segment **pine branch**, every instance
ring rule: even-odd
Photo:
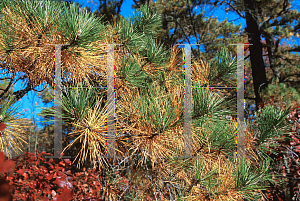
[[[245,16],[241,13],[239,9],[234,6],[230,3],[225,1],[216,1],[218,2],[227,4],[230,8],[234,10],[239,16],[245,19]]]
[[[15,97],[16,101],[17,101],[23,97],[30,91],[32,90],[32,88],[30,84],[30,83],[29,81],[25,89],[19,90],[14,92],[13,94]]]

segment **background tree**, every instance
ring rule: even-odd
[[[292,35],[295,35],[297,31],[297,21],[299,18],[299,13],[291,3],[289,0],[275,1],[263,1],[249,0],[243,1],[235,0],[233,1],[211,1],[216,5],[220,6],[224,5],[224,8],[237,14],[246,20],[247,26],[246,31],[248,35],[249,43],[255,44],[249,47],[254,90],[256,106],[262,101],[261,96],[259,93],[270,84],[284,83],[290,86],[290,83],[297,83],[297,79],[293,76],[298,74],[299,68],[297,64],[298,56],[288,53],[296,49],[287,44],[283,44],[282,41],[290,40]],[[266,73],[267,69],[271,69],[271,73]],[[265,39],[265,43],[262,43],[263,39]],[[251,59],[251,54],[252,56],[255,59]],[[288,77],[294,78],[289,80]],[[286,72],[290,70],[290,74]]]

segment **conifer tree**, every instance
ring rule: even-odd
[[[72,155],[72,164],[79,166],[92,164],[105,174],[101,174],[105,179],[102,199],[111,200],[158,199],[158,194],[161,198],[173,200],[233,200],[251,199],[258,200],[262,196],[260,191],[266,189],[273,180],[269,170],[270,158],[264,158],[264,150],[251,145],[252,133],[247,133],[246,152],[252,159],[232,159],[235,149],[236,120],[227,120],[225,116],[235,114],[226,107],[226,100],[222,95],[205,88],[193,89],[192,132],[193,139],[191,157],[184,158],[184,68],[180,49],[175,46],[166,47],[159,41],[154,40],[159,36],[162,21],[161,16],[146,6],[142,6],[128,19],[121,19],[113,23],[103,25],[100,19],[72,4],[68,7],[63,3],[48,1],[17,0],[7,1],[2,5],[3,18],[0,39],[3,61],[2,68],[13,68],[14,71],[24,73],[30,90],[44,82],[53,87],[53,47],[45,44],[70,44],[62,48],[62,71],[70,76],[62,81],[65,87],[107,86],[107,50],[103,44],[121,44],[115,48],[115,95],[116,109],[115,125],[116,159],[106,158],[107,152],[107,92],[95,89],[86,90],[79,88],[64,91],[62,101],[62,118],[65,125],[70,125],[72,131],[66,134],[73,139],[63,150],[76,146],[76,155]],[[199,84],[210,81],[211,75],[219,75],[218,79],[230,76],[231,71],[222,72],[226,69],[236,69],[236,61],[229,49],[222,49],[214,61],[207,62],[200,59],[194,60],[191,66],[193,70],[193,84]],[[267,129],[262,129],[261,141],[268,137],[268,129],[277,131],[281,129],[285,113],[281,112],[278,118],[269,122]],[[131,181],[125,189],[118,176]],[[59,115],[49,108],[47,115]],[[19,99],[24,92],[14,93]],[[265,111],[267,116],[275,111]],[[44,53],[39,47],[47,49]],[[9,30],[8,23],[12,26]]]
[[[251,60],[251,65],[256,105],[262,102],[261,95],[260,93],[269,85],[276,85],[269,88],[279,87],[279,82],[290,87],[294,87],[299,88],[298,84],[299,64],[298,66],[299,55],[290,53],[297,51],[297,45],[290,45],[282,41],[287,40],[291,43],[297,39],[298,35],[297,36],[299,13],[295,8],[291,1],[287,0],[274,1],[272,0],[265,1],[247,0],[246,1],[234,0],[223,1],[215,0],[210,3],[219,6],[224,6],[226,10],[229,10],[234,12],[242,18],[246,19],[248,28],[245,30],[247,31],[249,43],[255,44],[250,47],[250,58],[253,57]],[[269,94],[275,92],[270,90]]]

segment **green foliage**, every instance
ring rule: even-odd
[[[267,183],[270,182],[275,183],[272,179],[272,175],[269,174],[270,159],[265,159],[261,162],[260,163],[258,167],[256,167],[244,158],[242,159],[237,159],[236,164],[236,168],[234,172],[234,176],[237,178],[236,181],[236,188],[241,191],[245,192],[244,196],[248,200],[257,200],[262,197],[261,196],[261,195],[253,193],[253,191],[257,189],[262,190],[267,189],[268,187]]]
[[[93,88],[89,89],[85,88],[80,88],[84,86],[84,84],[83,84],[79,84],[75,87],[71,88],[66,88],[63,93],[62,100],[62,109],[63,111],[62,118],[64,122],[73,123],[75,123],[87,117],[89,110],[87,109],[95,107],[96,104],[98,99],[102,97],[104,95],[103,93],[99,93],[100,91],[99,89]],[[41,114],[40,115],[45,117],[46,116],[53,116],[54,114],[58,115],[60,114],[56,114],[56,110],[52,107],[53,108],[45,108]],[[52,101],[54,98],[53,94],[50,94]]]
[[[181,106],[178,112],[178,105],[174,105],[174,99],[178,99],[181,97],[176,97],[170,94],[166,94],[164,89],[156,88],[154,84],[147,84],[147,88],[139,95],[135,97],[131,100],[131,104],[135,106],[141,118],[142,122],[152,125],[154,130],[159,133],[172,129],[175,126],[183,122],[183,119],[176,120],[177,118],[177,113],[183,113],[183,109]],[[125,119],[133,115],[130,114],[134,111],[125,111]]]
[[[295,105],[295,103],[299,103],[300,101],[300,95],[296,88],[295,88],[284,83],[280,83],[276,84],[272,84],[268,85],[268,88],[264,89],[262,92],[262,96],[264,100],[269,101],[271,96],[273,96],[274,101],[282,106],[287,105]]]
[[[223,109],[222,107],[226,104],[225,98],[220,96],[218,93],[213,92],[208,88],[195,88],[191,91],[193,91],[193,117],[197,119],[200,118],[208,118],[214,119],[227,114],[232,114],[232,112],[227,109]]]
[[[21,105],[16,103],[16,100],[11,96],[10,96],[5,99],[2,99],[1,102],[2,102],[0,110],[0,120],[2,125],[1,125],[3,130],[0,133],[0,148],[1,152],[4,152],[7,156],[11,157],[13,153],[19,154],[19,153],[23,151],[24,145],[25,143],[26,145],[26,128],[28,127],[26,119],[21,117],[20,110]],[[5,127],[3,129],[3,125],[4,123]]]
[[[146,62],[150,62],[156,64],[162,64],[167,58],[168,60],[168,55],[166,49],[160,44],[155,41],[156,36],[157,36],[160,24],[161,19],[160,15],[150,11],[149,7],[142,6],[139,10],[135,11],[131,17],[127,19],[120,20],[116,25],[120,34],[122,44],[124,44],[127,48],[130,53],[139,55]]]
[[[215,60],[213,60],[210,71],[210,75],[209,77],[212,82],[216,81],[217,80],[222,83],[223,86],[230,85],[236,85],[236,81],[237,61],[237,57],[233,57],[232,52],[227,48],[222,48],[216,52]]]
[[[229,156],[233,156],[236,145],[236,141],[235,143],[237,130],[235,126],[231,123],[233,122],[225,121],[214,121],[214,122],[207,120],[209,121],[207,121],[201,125],[201,128],[197,134],[199,137],[199,143],[205,145],[205,147],[210,147],[208,148],[212,151],[216,151],[220,152],[221,151]]]
[[[267,105],[261,112],[258,117],[257,120],[258,129],[260,133],[259,135],[259,139],[258,144],[265,142],[265,140],[281,136],[286,130],[289,123],[286,122],[287,115],[288,115],[290,111],[289,108],[283,110],[273,105]]]
[[[104,33],[105,29],[101,22],[101,18],[97,18],[92,14],[86,12],[73,4],[71,4],[67,10],[67,4],[64,4],[64,11],[60,17],[65,20],[60,19],[57,21],[62,23],[58,25],[60,30],[62,30],[65,38],[67,38],[70,42],[70,46],[75,46],[85,48],[90,48],[90,43],[98,41],[104,39],[103,34],[99,33]]]
[[[143,71],[141,67],[135,59],[131,56],[128,57],[123,57],[122,66],[123,64],[122,69],[120,75],[128,85],[126,86],[133,87],[131,86],[136,87],[142,88],[140,87],[145,87],[144,85],[145,81],[150,81],[149,78],[148,74],[147,74]]]
[[[142,6],[134,12],[133,13],[126,21],[130,24],[132,25],[133,29],[145,35],[150,36],[154,38],[156,38],[158,31],[160,27],[161,19],[161,15],[158,14],[152,10],[148,6],[144,5],[145,6]]]
[[[104,32],[104,27],[101,22],[101,19],[90,13],[86,12],[82,9],[77,6],[73,3],[69,4],[65,2],[49,1],[37,1],[33,0],[23,1],[18,0],[12,1],[5,0],[3,4],[9,6],[17,13],[21,16],[25,18],[27,22],[33,26],[33,24],[39,25],[41,29],[49,36],[49,25],[53,28],[54,26],[56,30],[60,30],[60,33],[55,34],[61,34],[68,41],[70,45],[69,47],[75,46],[85,48],[92,50],[89,46],[91,42],[95,42],[103,39],[103,34],[98,34]],[[8,31],[1,29],[2,33],[4,37],[8,37],[7,39],[11,38],[10,40],[14,39]],[[5,23],[5,20],[2,20],[2,23]],[[20,44],[16,45],[19,47]],[[20,7],[22,8],[20,11]]]
[[[4,122],[4,123],[16,120],[16,119],[19,115],[20,110],[21,106],[20,104],[15,104],[16,102],[16,100],[14,100],[10,97],[8,97],[8,98],[1,101],[2,103],[1,107],[1,111],[0,115],[1,115],[2,122]]]

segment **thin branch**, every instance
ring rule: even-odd
[[[249,97],[245,97],[245,99],[254,100],[255,100],[255,98]]]
[[[289,74],[281,77],[280,82],[285,82],[289,80],[285,80],[289,77],[294,76],[300,76],[300,73],[292,73],[294,74]]]
[[[133,0],[137,8],[138,7],[139,9],[139,5],[137,1],[135,0]]]
[[[186,34],[180,23],[178,23],[180,27],[183,31],[183,33],[185,37],[189,44],[191,44],[191,43],[188,36]],[[193,54],[196,58],[196,54],[193,48],[191,48]]]
[[[11,79],[13,78],[0,78],[0,80],[4,80]]]
[[[300,84],[300,79],[299,81],[293,80],[286,80],[283,82],[289,82],[295,84]]]
[[[245,16],[235,7],[230,3],[225,1],[220,1],[220,3],[225,3],[226,4],[236,12],[240,17],[245,18]]]
[[[29,81],[25,89],[19,90],[14,92],[13,94],[15,97],[16,101],[17,101],[27,94],[28,92],[32,90],[32,86],[31,88]]]
[[[36,92],[42,92],[47,88],[45,87],[41,90],[32,89]]]
[[[263,27],[261,26],[265,24],[265,23],[270,21],[271,19],[271,17],[269,17],[258,25],[260,26],[258,27]]]
[[[300,52],[300,46],[297,46],[297,47],[287,50],[287,52]]]

